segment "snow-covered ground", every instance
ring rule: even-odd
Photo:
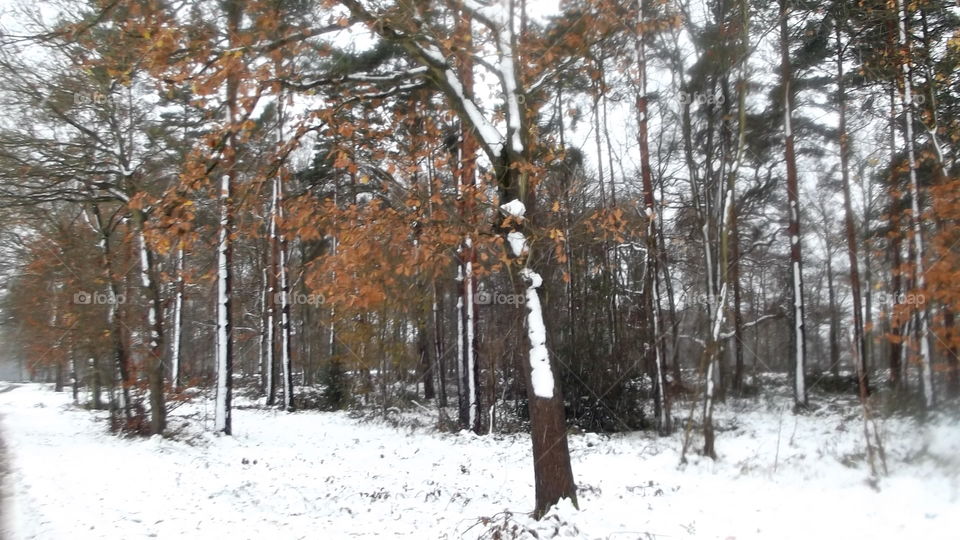
[[[218,437],[204,431],[212,426],[212,407],[201,402],[176,409],[188,423],[174,439],[123,439],[108,434],[101,414],[71,407],[69,393],[56,394],[42,385],[26,384],[0,394],[0,429],[9,453],[11,503],[0,514],[11,523],[14,539],[141,538],[350,538],[403,536],[417,539],[494,537],[493,527],[505,525],[512,534],[532,538],[526,530],[535,529],[539,537],[611,538],[918,539],[956,538],[960,527],[960,431],[955,419],[942,416],[923,426],[909,419],[887,419],[880,422],[890,473],[873,489],[865,461],[862,422],[855,411],[791,415],[788,402],[770,398],[756,402],[718,406],[718,462],[693,455],[686,466],[679,466],[680,434],[663,439],[644,433],[608,436],[589,434],[571,436],[572,465],[580,490],[580,511],[564,504],[538,524],[525,516],[533,507],[533,481],[529,439],[524,435],[477,437],[466,433],[446,434],[356,419],[345,413],[302,412],[293,414],[247,407],[234,412],[234,437]]]

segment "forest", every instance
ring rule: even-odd
[[[960,4],[944,0],[112,0],[7,0],[0,7],[0,349],[15,397],[40,384],[65,396],[59,403],[125,444],[231,437],[243,444],[258,425],[306,426],[316,417],[468,438],[481,446],[521,440],[527,520],[480,518],[485,528],[450,536],[525,537],[567,504],[589,514],[594,491],[578,465],[583,448],[635,439],[671,446],[671,467],[724,462],[726,449],[739,452],[738,419],[767,409],[777,446],[773,469],[793,467],[779,446],[804,422],[846,417],[863,475],[875,488],[899,461],[896,437],[928,449],[952,443],[945,457],[927,459],[958,480],[960,398]],[[10,427],[11,471],[17,468],[17,434]],[[953,438],[930,442],[923,430]]]

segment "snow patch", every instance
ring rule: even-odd
[[[526,210],[524,203],[518,199],[514,199],[500,206],[500,209],[508,216],[518,219],[518,220],[524,218]]]
[[[170,422],[180,432],[176,438],[126,439],[105,433],[106,411],[86,411],[70,405],[70,394],[50,392],[50,385],[25,384],[0,393],[0,430],[7,448],[8,473],[3,483],[12,499],[2,510],[13,538],[272,538],[281,530],[292,538],[373,538],[403,536],[422,538],[491,538],[490,527],[503,522],[521,527],[519,538],[571,538],[715,538],[805,540],[812,538],[953,539],[960,528],[960,430],[951,415],[936,413],[924,424],[903,415],[879,419],[891,472],[874,489],[868,485],[860,416],[847,417],[857,402],[851,395],[846,406],[831,402],[807,415],[791,415],[792,397],[773,395],[761,401],[730,400],[716,404],[718,462],[689,453],[687,467],[677,467],[684,430],[662,438],[648,432],[570,435],[570,455],[577,482],[580,511],[563,500],[538,523],[526,516],[533,505],[532,457],[528,433],[478,437],[470,433],[450,434],[427,429],[399,430],[379,421],[365,422],[344,413],[301,412],[293,414],[244,406],[237,409],[234,438],[210,435],[210,401],[199,397],[171,411]],[[436,423],[435,413],[416,417],[424,426]]]
[[[511,231],[507,236],[507,240],[510,246],[512,254],[516,257],[519,257],[524,251],[526,247],[526,242],[524,234],[518,231]]]
[[[535,396],[542,398],[549,399],[554,396],[554,379],[549,360],[549,356],[546,344],[546,331],[537,289],[542,285],[542,279],[539,274],[526,267],[520,274],[529,284],[526,290],[526,298],[528,334],[530,343],[529,360],[531,367],[531,382]]]

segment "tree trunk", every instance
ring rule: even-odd
[[[89,358],[89,373],[88,377],[90,381],[91,400],[92,406],[94,410],[99,410],[103,408],[102,397],[102,381],[99,363],[96,359],[96,357]]]
[[[477,285],[473,267],[475,252],[471,236],[466,236],[461,247],[458,274],[460,284],[458,305],[461,328],[458,345],[460,382],[461,391],[459,417],[461,428],[473,430],[476,434],[482,434],[484,421],[482,393],[480,386],[480,368],[477,350],[477,322],[475,300]],[[459,156],[452,156],[455,161],[457,184],[462,214],[466,223],[472,223],[474,210],[473,195],[476,188],[476,161],[478,145],[471,128],[463,123],[460,135],[462,140]],[[464,11],[458,21],[459,34],[463,40],[463,48],[458,56],[458,69],[465,97],[472,99],[474,82],[472,48],[471,15]]]
[[[79,394],[80,376],[77,364],[75,345],[73,342],[72,334],[68,338],[68,352],[71,374],[72,398],[74,405],[79,405]]]
[[[179,390],[181,385],[181,357],[182,335],[182,317],[184,286],[183,271],[184,273],[184,253],[182,244],[178,243],[176,257],[176,262],[175,273],[176,271],[174,310],[173,317],[173,336],[171,342],[171,383],[175,391]]]
[[[287,246],[286,237],[282,232],[278,232],[277,258],[280,293],[280,365],[282,376],[282,388],[284,409],[288,411],[294,411],[290,330],[291,327],[289,287],[287,265]],[[275,184],[277,203],[277,216],[281,223],[284,217],[283,210],[283,186],[278,175]]]
[[[746,100],[748,91],[746,65],[749,46],[749,12],[746,0],[739,0],[738,4],[740,19],[740,44],[741,63],[737,83],[738,115],[738,140],[733,170],[729,173],[727,190],[732,198],[729,228],[729,262],[725,267],[729,273],[728,280],[733,289],[733,310],[735,363],[733,381],[734,392],[738,396],[742,396],[743,392],[744,363],[743,352],[744,345],[740,267],[739,208],[736,198],[736,180],[740,167],[745,145],[747,112],[746,111]]]
[[[901,232],[900,221],[897,210],[889,213],[889,227],[891,235],[888,251],[890,262],[890,287],[892,295],[895,300],[883,308],[891,310],[888,316],[890,323],[890,332],[900,334],[900,327],[902,323],[897,320],[897,311],[898,299],[902,297],[903,285],[902,286]],[[891,90],[890,99],[890,110],[891,116],[890,131],[891,162],[889,167],[890,171],[888,180],[891,200],[894,205],[899,201],[896,170],[898,165],[895,152],[896,144],[896,123],[897,119],[895,97]],[[902,386],[901,374],[902,370],[901,360],[902,344],[900,339],[894,338],[889,340],[889,385],[895,392],[900,390]]]
[[[226,435],[232,435],[233,344],[232,339],[232,240],[231,236],[233,223],[232,201],[233,187],[236,183],[236,155],[239,150],[236,131],[239,118],[239,105],[238,100],[239,82],[237,74],[231,70],[226,79],[226,99],[229,133],[227,139],[219,195],[220,218],[218,231],[217,258],[216,348],[217,380],[215,407],[215,430]],[[242,8],[238,0],[229,0],[223,4],[227,21],[228,43],[233,45],[239,36],[239,30],[242,19]]]
[[[431,400],[435,398],[435,389],[433,383],[433,369],[430,356],[428,344],[427,327],[425,319],[422,319],[417,328],[417,337],[418,367],[417,371],[418,375],[418,383],[422,382],[423,386],[424,396],[425,400]]]
[[[828,288],[829,329],[828,334],[830,367],[831,371],[836,370],[840,362],[839,309],[837,303],[834,282],[835,282],[832,261],[832,252],[828,247],[826,261],[827,286]],[[829,231],[825,234],[829,235]]]
[[[912,92],[911,69],[909,59],[902,64],[903,76],[901,98],[901,105],[904,112],[905,140],[908,155],[909,185],[911,204],[911,218],[913,234],[915,285],[916,291],[925,292],[924,248],[922,218],[920,211],[920,193],[917,175],[913,136]],[[925,303],[917,308],[920,355],[920,373],[924,404],[927,409],[933,408],[934,403],[932,372],[932,357],[929,341],[929,313]],[[910,47],[906,27],[907,9],[904,0],[897,0],[899,42],[909,58]]]
[[[101,257],[110,296],[113,301],[109,302],[107,306],[107,327],[109,328],[113,351],[113,367],[118,378],[120,407],[123,411],[125,418],[129,421],[132,415],[129,387],[132,383],[130,371],[130,362],[123,338],[123,324],[117,312],[118,306],[116,300],[120,294],[120,290],[114,275],[112,265],[113,259],[110,248],[109,239],[110,233],[104,223],[98,206],[93,204],[92,209],[96,224],[97,232],[100,237],[99,242]]]
[[[217,381],[215,411],[215,430],[231,436],[232,430],[232,376],[233,370],[231,296],[232,277],[231,273],[232,253],[230,236],[231,222],[230,200],[231,194],[231,183],[230,174],[224,174],[221,179],[220,198],[220,216],[217,251],[217,298],[216,311],[217,315],[216,336]]]
[[[954,311],[947,306],[944,310],[944,325],[946,332],[945,338],[947,345],[946,357],[947,365],[946,379],[947,377],[947,395],[951,398],[955,398],[960,397],[960,360],[958,360],[958,349],[956,345],[956,328]]]
[[[147,297],[148,311],[149,345],[147,355],[147,369],[151,415],[150,423],[151,434],[162,434],[166,425],[166,415],[164,389],[164,371],[162,337],[162,305],[159,286],[155,277],[153,267],[154,254],[147,244],[145,233],[145,217],[142,211],[135,209],[132,213],[139,245],[141,284]]]
[[[783,87],[783,109],[786,152],[785,156],[787,176],[788,212],[789,220],[788,233],[790,237],[790,253],[792,288],[792,348],[794,399],[796,408],[805,408],[808,403],[805,375],[806,360],[804,311],[799,204],[798,179],[792,122],[792,70],[789,46],[789,1],[780,0],[780,42],[781,64],[781,83]]]
[[[535,518],[539,519],[562,498],[569,498],[576,506],[577,500],[568,449],[564,407],[559,385],[547,348],[547,335],[538,290],[542,284],[541,276],[526,265],[519,274],[524,287],[523,292],[526,299],[526,322],[529,347],[528,361],[524,363],[524,378],[526,382],[531,424],[536,492]],[[523,236],[522,230],[526,206],[509,189],[506,196],[501,199],[507,201],[500,207],[508,215],[510,234]],[[510,179],[508,186],[519,186],[526,185],[525,173],[520,174],[518,168],[509,168],[505,173]],[[523,262],[530,261],[523,251],[512,254]]]
[[[844,203],[844,216],[848,253],[854,321],[853,335],[854,355],[853,361],[856,368],[859,392],[862,400],[869,395],[869,378],[866,359],[866,346],[861,298],[857,236],[852,207],[849,173],[849,140],[846,125],[846,88],[843,67],[843,48],[840,28],[838,24],[836,30],[838,98],[839,102],[839,138],[842,184]]]
[[[448,402],[446,384],[446,366],[445,351],[443,335],[442,298],[438,294],[436,281],[432,283],[433,300],[431,308],[434,327],[434,347],[435,363],[437,370],[437,379],[439,391],[439,405],[441,408],[446,407]]]
[[[270,182],[271,188],[270,204],[268,214],[268,240],[266,259],[266,281],[264,333],[264,391],[266,395],[266,406],[274,406],[276,402],[277,381],[276,372],[276,360],[277,342],[276,338],[278,294],[277,287],[277,262],[276,258],[278,246],[277,233],[277,214],[278,200],[276,186],[276,179]]]
[[[648,136],[648,100],[646,92],[646,53],[643,32],[634,39],[639,78],[637,82],[636,107],[638,119],[638,138],[641,160],[641,171],[645,217],[647,226],[645,235],[646,245],[646,264],[644,289],[645,305],[650,323],[647,346],[654,368],[652,375],[654,383],[654,405],[658,432],[664,436],[672,430],[670,402],[666,384],[667,383],[662,334],[663,330],[659,284],[659,251],[657,242],[658,236],[654,191],[650,162]],[[637,0],[637,28],[642,28],[643,14],[642,2]],[[612,174],[611,170],[611,189],[613,189]],[[609,151],[609,133],[607,133]]]

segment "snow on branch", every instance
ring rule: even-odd
[[[524,218],[526,210],[524,203],[518,199],[514,199],[500,206],[501,211],[506,215],[514,218],[518,221]]]
[[[475,130],[482,145],[491,158],[497,159],[502,155],[507,139],[486,116],[474,100],[468,97],[455,69],[436,45],[417,41],[415,36],[398,32],[395,28],[380,24],[380,18],[365,7],[357,0],[339,0],[343,5],[349,9],[354,17],[368,24],[369,28],[382,37],[400,45],[418,61],[426,67],[434,80],[451,101],[453,106],[461,112]],[[519,118],[512,114],[520,110],[514,93],[507,96],[508,113],[514,116],[508,120],[508,130],[519,124]],[[511,138],[511,148],[516,150],[520,141],[518,129],[516,135]],[[512,62],[510,60],[511,80],[515,81],[512,71]],[[501,73],[505,67],[501,61]]]
[[[507,11],[502,8],[499,8],[492,5],[487,5],[474,0],[462,0],[459,5],[463,10],[468,12],[471,16],[483,24],[495,30],[507,25],[509,21],[509,15]]]
[[[398,82],[427,74],[428,70],[427,66],[419,66],[411,69],[393,73],[381,74],[373,74],[364,72],[346,75],[338,77],[327,77],[304,83],[297,83],[286,81],[281,81],[285,87],[301,91],[313,89],[321,86],[334,85],[349,82],[367,82],[371,83]]]
[[[784,316],[780,313],[773,313],[764,315],[752,321],[743,324],[741,328],[743,330],[751,328],[769,320],[778,319]],[[682,339],[686,339],[695,342],[701,346],[706,347],[705,341],[697,337],[687,334],[681,334],[677,336]],[[720,333],[717,341],[733,339],[735,336],[735,331]]]
[[[498,6],[482,4],[474,0],[463,0],[462,8],[487,27],[494,33],[499,59],[496,71],[501,82],[507,113],[506,117],[507,129],[510,140],[510,149],[517,154],[522,153],[523,147],[521,138],[522,124],[522,117],[520,113],[519,87],[513,51],[513,32],[509,0],[502,0]]]

